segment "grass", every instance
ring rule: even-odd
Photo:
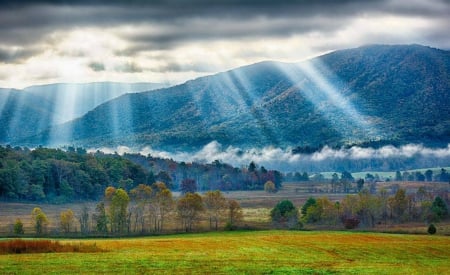
[[[34,239],[30,240],[20,239],[14,239],[12,240],[0,241],[0,254],[15,254],[38,253],[64,253],[71,252],[84,253],[103,252],[104,250],[97,248],[95,243],[91,244],[77,243],[79,244],[71,243],[60,243],[59,241],[47,240],[40,240]]]
[[[101,249],[109,250],[107,253],[67,253],[0,255],[0,273],[5,274],[108,274],[112,273],[127,274],[190,274],[194,273],[209,274],[365,274],[446,274],[450,268],[450,238],[443,236],[379,234],[375,233],[326,232],[259,231],[257,232],[230,232],[139,238],[99,240],[81,240],[81,244],[88,245],[94,243]]]

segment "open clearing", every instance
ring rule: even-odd
[[[0,274],[65,274],[69,273],[98,274],[171,274],[175,273],[254,274],[342,274],[447,274],[450,269],[450,238],[445,236],[408,235],[344,232],[309,232],[279,231],[260,231],[256,232],[227,232],[138,238],[81,240],[67,240],[62,242],[80,242],[86,244],[95,243],[97,247],[107,250],[109,252],[89,253],[57,253],[0,255]]]

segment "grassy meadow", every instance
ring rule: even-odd
[[[446,274],[450,268],[450,238],[445,236],[380,234],[376,233],[284,231],[255,231],[253,232],[225,232],[138,238],[81,240],[61,240],[62,243],[77,243],[95,246],[105,251],[90,253],[49,253],[0,255],[0,274],[7,274],[175,274],[341,274]]]

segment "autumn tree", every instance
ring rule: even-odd
[[[154,191],[153,202],[155,214],[155,232],[162,232],[164,227],[164,223],[167,217],[172,210],[173,209],[174,201],[172,196],[172,192],[167,188],[165,184],[161,182],[158,182],[153,185]]]
[[[220,221],[224,214],[224,212],[227,206],[227,202],[226,199],[219,190],[215,190],[217,191],[209,191],[204,194],[203,199],[204,205],[207,212],[209,216],[210,228],[211,229],[213,229],[213,223],[214,225],[214,229],[218,231],[218,225]]]
[[[111,197],[111,202],[109,211],[111,226],[111,232],[116,233],[122,234],[126,232],[127,226],[127,210],[130,199],[127,193],[124,189],[119,188],[115,190]]]
[[[33,222],[34,222],[34,226],[36,233],[36,234],[41,235],[46,232],[46,229],[49,221],[45,213],[38,207],[37,207],[33,209],[31,214]]]
[[[180,217],[183,229],[187,232],[192,231],[193,226],[195,222],[198,218],[200,213],[203,211],[203,207],[202,198],[199,194],[195,193],[187,193],[177,201],[177,208],[178,216]]]
[[[357,199],[358,197],[357,213],[360,220],[362,224],[368,227],[374,227],[376,218],[380,216],[381,208],[381,201],[377,199],[377,197],[371,195],[366,189],[358,193]]]
[[[316,207],[311,209],[316,210],[312,212],[314,217],[315,215],[319,221],[326,224],[332,225],[336,225],[339,218],[340,203],[334,203],[331,201],[326,197],[321,197],[316,200]],[[308,209],[306,217],[310,216]]]
[[[60,214],[60,226],[61,230],[65,233],[67,233],[71,232],[75,219],[75,217],[73,212],[71,209],[67,209],[69,210],[63,211]]]
[[[242,209],[239,203],[235,200],[228,200],[228,219],[226,227],[229,230],[233,230],[241,221],[243,217],[243,214]]]
[[[277,191],[277,190],[274,183],[271,181],[267,181],[264,185],[264,190],[268,193],[276,193]]]
[[[140,231],[143,232],[145,231],[145,214],[147,206],[149,203],[153,192],[151,187],[147,185],[143,184],[139,184],[139,185],[130,191],[130,196],[135,205],[133,210],[134,220],[134,229],[135,233],[138,229],[138,225],[140,227]]]

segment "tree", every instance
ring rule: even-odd
[[[406,195],[406,190],[401,188],[399,189],[398,189],[394,196],[393,201],[392,210],[395,215],[399,220],[403,221],[405,217],[403,216],[406,210],[408,205],[408,201]]]
[[[433,215],[433,217],[432,221],[437,222],[443,219],[445,219],[448,214],[448,210],[447,206],[445,202],[441,197],[437,196],[434,200],[431,206],[431,211]]]
[[[395,181],[402,181],[403,179],[402,175],[400,171],[396,171],[395,177]]]
[[[108,224],[109,222],[108,217],[106,213],[105,204],[104,202],[101,202],[96,205],[96,211],[93,217],[95,221],[96,225],[96,228],[97,232],[104,234],[108,233]]]
[[[298,221],[298,210],[293,204],[290,200],[285,200],[281,201],[271,210],[270,215],[273,223],[277,226],[285,227],[289,228],[293,228],[297,225]]]
[[[314,197],[309,197],[308,199],[302,207],[301,210],[302,217],[304,215],[306,215],[307,211],[307,210],[309,207],[317,204],[316,199],[312,198]]]
[[[364,184],[364,179],[360,178],[357,180],[357,187],[359,193],[363,188]]]
[[[415,172],[414,177],[415,175],[415,180],[418,181],[425,181],[426,177],[427,176],[423,175],[420,171],[416,171],[418,172]]]
[[[331,192],[336,193],[337,191],[337,185],[339,182],[339,177],[337,173],[333,173],[332,175],[331,184]],[[305,209],[305,213],[306,215],[306,211]]]
[[[187,178],[182,181],[180,188],[180,190],[182,194],[191,193],[195,193],[197,190],[197,185],[195,180]]]
[[[374,227],[376,218],[379,217],[381,208],[381,202],[376,198],[378,197],[372,196],[366,189],[358,193],[358,199],[357,214],[359,218],[363,225],[367,227]]]
[[[37,235],[41,235],[46,232],[46,230],[48,223],[48,219],[45,213],[38,207],[37,207],[33,209],[31,215],[32,215],[32,219],[34,222],[34,227]]]
[[[345,193],[349,193],[350,189],[351,182],[355,181],[354,180],[354,179],[350,172],[346,171],[343,171],[341,175],[341,182]]]
[[[118,188],[120,189],[116,189],[111,198],[111,203],[109,211],[111,224],[111,232],[121,234],[126,232],[127,226],[127,210],[130,199],[127,193],[124,189]]]
[[[226,227],[229,230],[233,230],[242,219],[243,217],[242,209],[239,203],[235,200],[229,200],[228,203],[228,219]]]
[[[425,175],[426,181],[431,182],[433,179],[433,171],[429,169],[425,171]]]
[[[74,223],[75,219],[73,211],[71,209],[67,209],[69,210],[63,211],[60,214],[60,226],[62,230],[64,233],[68,233],[71,232],[72,227]]]
[[[276,193],[277,191],[277,190],[274,183],[271,181],[267,181],[264,185],[264,190],[268,193]]]
[[[82,234],[86,234],[89,233],[89,208],[85,205],[83,205],[80,215],[78,219],[80,224],[80,230]]]
[[[139,224],[140,228],[140,231],[143,232],[145,231],[145,210],[147,205],[150,201],[153,192],[151,187],[147,185],[143,184],[139,184],[139,185],[130,191],[130,196],[132,200],[135,204],[134,213],[134,231],[136,232]]]
[[[174,202],[171,191],[167,188],[165,184],[161,182],[154,183],[156,194],[154,198],[156,214],[155,216],[157,220],[156,224],[155,231],[159,232],[163,231],[164,222],[166,218],[170,212],[173,208]]]
[[[23,235],[24,233],[23,223],[22,223],[21,219],[17,218],[14,224],[14,226],[13,230],[14,234],[19,235]]]
[[[209,191],[204,194],[203,199],[204,205],[207,212],[209,216],[210,225],[210,229],[212,229],[214,224],[215,231],[216,230],[218,230],[218,225],[223,215],[226,208],[226,200],[225,198],[219,190],[215,190],[217,191]]]
[[[181,220],[183,229],[187,232],[192,231],[193,225],[198,218],[199,214],[203,211],[202,199],[200,195],[196,193],[187,193],[177,201],[177,209],[178,215]]]

